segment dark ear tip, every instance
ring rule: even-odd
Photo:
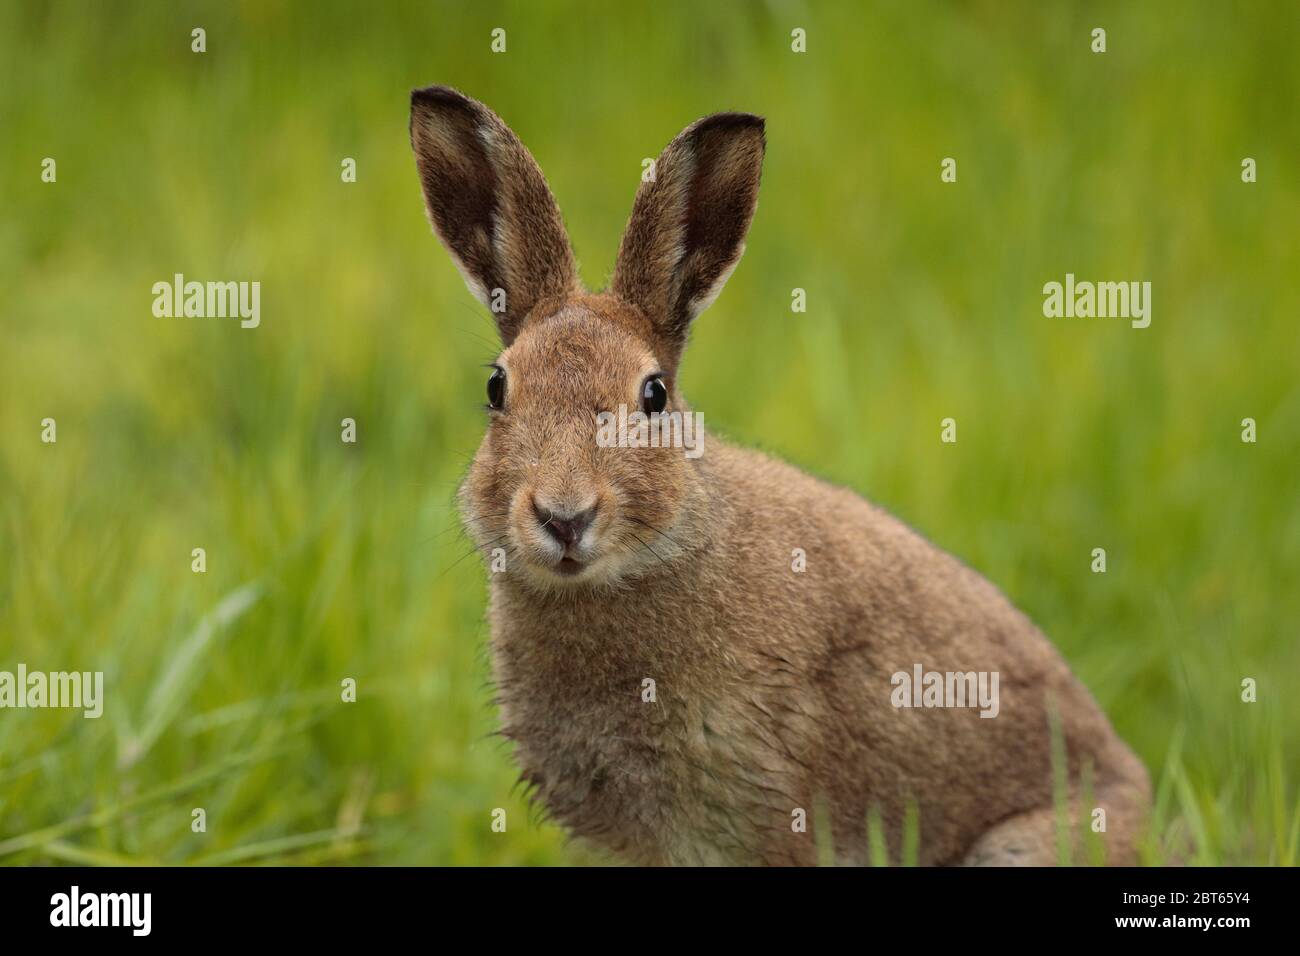
[[[765,132],[765,119],[755,114],[740,112],[724,112],[711,115],[701,120],[698,125],[697,129],[730,130],[755,130],[761,134]]]
[[[724,112],[708,116],[698,121],[683,134],[691,142],[698,144],[703,136],[712,139],[715,134],[727,138],[735,136],[756,135],[760,152],[765,151],[766,142],[765,131],[765,118],[754,114],[739,112]]]
[[[458,109],[462,110],[473,109],[473,100],[451,87],[439,85],[434,85],[427,87],[412,90],[410,100],[412,109],[419,107],[434,110]]]

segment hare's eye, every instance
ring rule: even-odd
[[[661,377],[657,376],[652,376],[645,381],[642,387],[642,409],[646,414],[661,413],[666,406],[668,395],[666,387]]]
[[[490,409],[501,410],[504,404],[506,380],[505,371],[499,367],[495,367],[487,383],[487,392]]]

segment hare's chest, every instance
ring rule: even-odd
[[[652,855],[659,836],[676,816],[676,781],[683,771],[680,742],[655,694],[642,695],[640,677],[620,679],[608,674],[519,669],[497,662],[503,735],[514,742],[522,778],[530,784],[534,796],[556,820],[573,831],[622,852]]]
[[[505,648],[494,638],[494,659],[504,735],[514,742],[522,777],[551,816],[571,831],[615,852],[645,863],[682,862],[682,848],[688,846],[699,862],[727,862],[730,858],[712,847],[719,834],[734,838],[734,824],[715,818],[752,800],[752,787],[743,778],[745,761],[735,759],[736,737],[714,733],[726,709],[700,691],[691,690],[670,668],[643,661],[616,665],[579,656],[564,666]]]

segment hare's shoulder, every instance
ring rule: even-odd
[[[745,573],[752,581],[747,593],[781,595],[803,615],[816,618],[828,614],[838,618],[833,630],[852,629],[865,617],[876,629],[907,632],[917,643],[948,642],[959,635],[998,643],[1045,642],[1040,632],[993,583],[901,520],[849,489],[813,476],[768,454],[726,445],[714,459],[714,480],[726,488],[729,547],[721,552],[733,556],[735,574]]]
[[[865,571],[864,563],[882,570],[902,564],[931,565],[954,574],[973,573],[905,523],[847,486],[832,483],[762,451],[721,444],[712,463],[711,478],[720,493],[715,497],[726,502],[724,519],[736,540],[751,539],[755,547],[773,549],[778,542],[799,548],[810,558],[816,553],[851,575]]]

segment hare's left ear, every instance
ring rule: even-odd
[[[610,291],[641,309],[654,326],[669,354],[659,357],[673,366],[677,363],[691,321],[716,298],[743,253],[744,239],[755,209],[765,148],[764,119],[751,114],[725,113],[708,116],[687,128],[668,145],[655,164],[653,177],[640,185],[620,249]]]
[[[437,86],[412,91],[410,133],[429,218],[473,294],[493,312],[502,340],[508,347],[535,306],[543,299],[568,295],[578,284],[575,264],[561,215],[537,163],[506,124],[486,106],[450,88]]]

